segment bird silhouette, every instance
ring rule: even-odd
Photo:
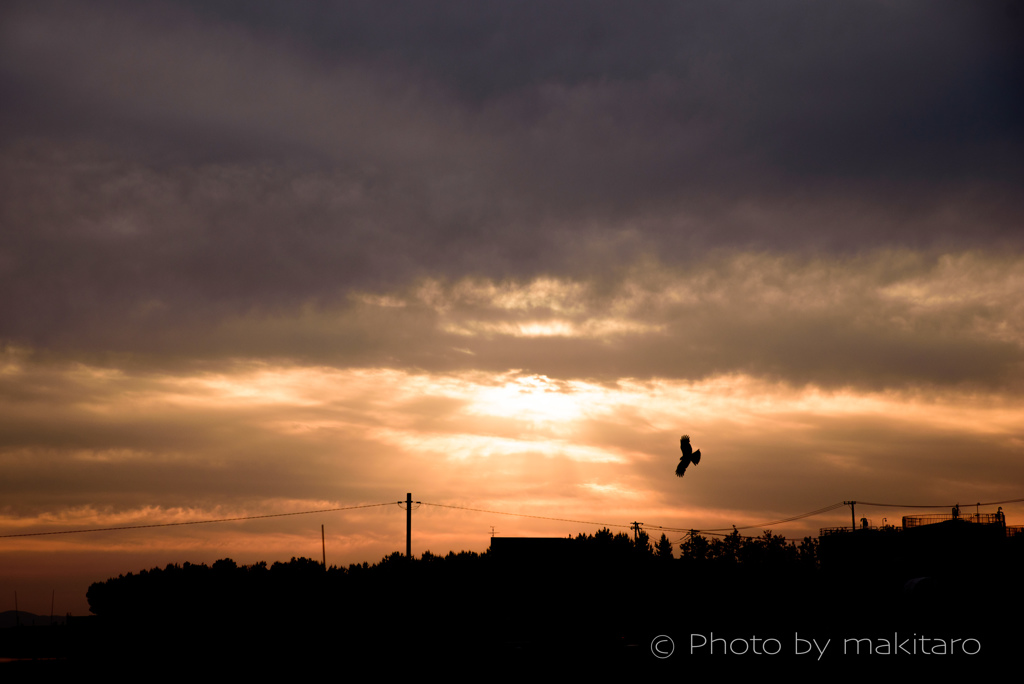
[[[680,440],[680,446],[682,453],[679,464],[677,466],[675,473],[678,477],[683,477],[687,468],[691,462],[695,465],[699,463],[701,455],[700,450],[693,451],[690,443],[690,439],[688,435],[683,435]]]

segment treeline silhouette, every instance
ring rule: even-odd
[[[494,538],[488,552],[426,553],[412,560],[396,552],[378,562],[326,567],[310,558],[240,566],[229,557],[207,564],[171,564],[94,583],[86,594],[96,623],[73,656],[82,661],[109,659],[115,643],[117,660],[257,663],[329,653],[394,662],[438,663],[455,659],[468,666],[508,662],[538,664],[571,656],[587,664],[640,661],[656,667],[648,647],[653,636],[665,633],[685,642],[691,634],[792,640],[795,632],[823,640],[889,635],[896,631],[979,638],[990,654],[1006,647],[1006,634],[998,628],[1003,612],[1021,610],[1016,584],[1022,565],[1021,542],[1004,544],[973,567],[970,555],[951,565],[952,549],[932,568],[905,562],[891,563],[891,547],[876,554],[853,533],[830,544],[808,537],[797,544],[767,530],[758,537],[689,535],[675,546],[664,534],[656,543],[642,530],[637,536],[604,530],[563,539]],[[792,658],[789,648],[775,660]],[[928,572],[926,579],[907,574]]]
[[[406,588],[406,599],[419,605],[434,598],[448,605],[478,588],[493,598],[513,590],[506,581],[537,590],[539,584],[560,587],[560,580],[615,588],[630,579],[649,581],[657,576],[708,580],[712,577],[751,582],[811,582],[818,572],[818,541],[808,536],[798,545],[768,531],[757,537],[743,537],[736,531],[725,537],[708,539],[696,533],[680,544],[680,559],[674,557],[672,544],[665,535],[655,544],[643,530],[636,537],[603,529],[594,534],[580,534],[557,546],[522,545],[512,554],[461,552],[440,556],[427,551],[419,558],[410,560],[396,551],[378,562],[326,567],[311,558],[293,558],[285,562],[240,565],[228,557],[210,565],[186,563],[128,573],[91,585],[87,593],[91,613],[118,621],[209,621],[215,614],[269,616],[288,622],[341,604],[371,612],[380,600],[395,603],[395,599],[381,594]]]
[[[648,633],[664,633],[692,620],[693,628],[732,613],[726,624],[753,605],[739,589],[786,591],[815,582],[817,542],[809,538],[796,546],[769,532],[752,539],[735,534],[709,540],[696,534],[681,545],[682,558],[673,557],[673,545],[664,535],[654,544],[642,530],[637,537],[604,530],[561,540],[525,540],[511,552],[501,552],[500,539],[484,554],[466,551],[439,556],[428,551],[411,561],[397,551],[378,562],[327,567],[309,558],[241,566],[228,557],[211,564],[171,564],[94,583],[87,592],[90,608],[105,629],[116,631],[116,640],[142,656],[169,648],[189,657],[213,655],[226,647],[219,633],[245,634],[230,645],[234,658],[279,656],[319,647],[367,654],[395,650],[427,656],[456,651],[471,660],[479,657],[542,658],[564,649],[604,656],[643,641]],[[715,614],[697,618],[686,614],[717,592]],[[665,610],[666,593],[688,610]]]

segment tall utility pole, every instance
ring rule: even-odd
[[[324,530],[324,526],[322,523],[321,527],[322,537],[322,544],[323,566],[325,573],[327,569],[326,563],[325,542]]]
[[[852,531],[856,531],[855,507],[856,501],[844,501],[843,503],[851,507],[851,519]]]
[[[406,505],[407,517],[407,536],[406,553],[407,559],[412,559],[411,548],[412,510],[412,506],[413,502],[411,493],[407,493]]]
[[[407,514],[406,545],[406,557],[411,560],[413,558],[411,550],[412,509],[413,504],[419,504],[420,502],[412,501],[412,493],[407,493],[407,497],[405,501],[400,501],[396,502],[400,507],[404,502]]]

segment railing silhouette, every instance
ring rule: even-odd
[[[1005,513],[997,512],[998,513],[974,514],[954,513],[948,514],[934,514],[911,516],[903,516],[901,528],[891,525],[874,526],[866,524],[860,524],[855,530],[850,526],[819,528],[819,535],[824,536],[854,532],[869,531],[895,532],[955,520],[959,520],[965,523],[984,525],[997,525],[1004,528],[1008,537],[1024,534],[1024,526],[1005,526]]]
[[[906,529],[953,520],[961,520],[965,522],[972,523],[990,525],[996,524],[1005,526],[1005,518],[1002,512],[987,514],[934,514],[915,516],[903,516],[903,527]]]

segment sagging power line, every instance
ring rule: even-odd
[[[569,523],[610,528],[624,528],[636,530],[636,524],[601,522],[477,508],[453,505],[413,501],[409,492],[405,501],[389,502],[281,513],[189,521],[96,528],[85,528],[57,531],[3,534],[0,538],[30,537],[130,530],[252,520],[344,511],[405,504],[407,512],[407,555],[411,556],[411,515],[413,504],[482,513]],[[804,513],[777,520],[727,528],[712,528],[706,529],[684,528],[647,524],[647,528],[671,532],[717,534],[746,529],[759,528],[763,529],[827,513],[844,506],[857,504],[893,508],[949,508],[951,505],[917,505],[895,504],[855,501],[843,501]],[[1024,497],[992,502],[979,502],[972,505],[985,506],[1024,502]]]
[[[217,523],[272,518],[332,512],[393,505],[392,501],[384,503],[371,504],[343,507],[284,513],[189,521],[174,522],[99,528],[85,528],[69,530],[42,532],[8,534],[0,535],[1,538],[27,537],[113,531],[179,526]]]

